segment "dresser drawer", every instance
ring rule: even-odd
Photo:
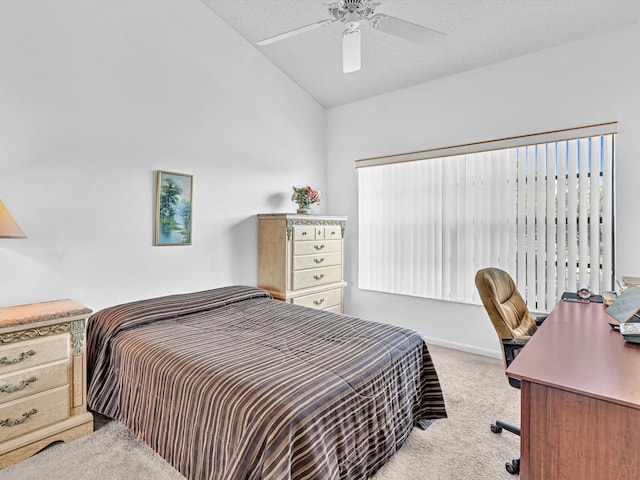
[[[319,268],[307,270],[295,271],[293,274],[293,289],[296,290],[335,282],[340,281],[342,277],[342,270],[341,266],[333,266],[331,267]]]
[[[0,375],[64,359],[68,359],[70,355],[69,338],[69,334],[62,334],[22,341],[0,346]]]
[[[324,309],[341,304],[342,290],[340,289],[332,289],[316,294],[293,298],[291,303],[307,307],[319,309]]]
[[[293,243],[293,255],[304,255],[324,253],[330,253],[341,252],[341,248],[342,244],[341,240],[322,240],[318,241],[297,241]]]
[[[341,253],[326,253],[328,254],[294,256],[293,261],[293,270],[300,270],[327,266],[340,265],[342,256]]]
[[[69,386],[62,386],[7,403],[0,406],[0,443],[65,419],[69,417]]]
[[[336,225],[331,225],[333,226],[325,226],[324,229],[324,238],[327,240],[337,240],[341,239],[341,227]]]
[[[0,405],[16,399],[20,398],[53,388],[65,385],[69,382],[69,364],[67,360],[62,360],[54,363],[15,372],[8,374],[0,375]]]
[[[315,240],[315,230],[314,226],[294,226],[293,229],[294,234],[293,235],[294,241],[299,240]]]

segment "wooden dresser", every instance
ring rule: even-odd
[[[86,366],[84,353],[85,323],[92,310],[70,300],[55,301],[26,305],[0,308],[0,468],[23,460],[55,441],[69,441],[93,432],[93,417],[86,409]]]
[[[346,285],[343,276],[343,257],[346,217],[332,216],[287,214],[259,214],[259,287],[271,293],[275,298],[291,303],[309,307],[343,313],[343,290]]]

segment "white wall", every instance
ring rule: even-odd
[[[357,289],[357,220],[357,176],[353,160],[370,157],[440,147],[612,121],[620,122],[617,144],[617,234],[616,275],[640,274],[640,256],[638,252],[640,224],[635,197],[640,184],[640,60],[637,51],[640,40],[640,25],[525,56],[334,109],[328,110],[328,210],[349,215],[346,275],[351,286],[347,289],[346,306],[347,313],[407,326],[421,332],[434,343],[499,356],[499,343],[483,307],[364,291]]]
[[[71,297],[95,310],[122,301],[238,283],[257,284],[257,213],[295,210],[289,199],[291,186],[310,184],[325,191],[325,112],[316,102],[198,0],[74,1],[60,0],[0,1],[0,197],[29,237],[25,240],[0,240],[0,306]],[[194,174],[193,246],[153,247],[155,175],[156,169]]]

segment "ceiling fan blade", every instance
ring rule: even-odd
[[[337,21],[337,19],[325,19],[308,25],[267,38],[257,42],[258,45],[267,45],[299,34],[319,28],[328,25]]]
[[[350,73],[355,72],[361,69],[361,33],[359,29],[346,29],[343,33],[342,41],[343,57],[343,73]]]
[[[377,14],[372,18],[371,22],[374,28],[388,34],[396,36],[413,42],[422,44],[429,43],[446,35],[445,33],[432,29],[388,15],[382,14]]]

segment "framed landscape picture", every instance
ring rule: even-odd
[[[189,175],[157,170],[156,206],[155,231],[155,245],[159,246],[168,245],[191,245],[192,225],[192,196],[193,176]]]

